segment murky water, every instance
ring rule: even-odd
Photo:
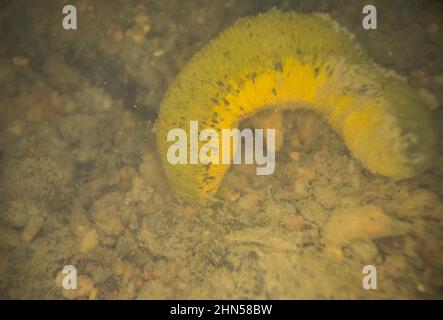
[[[190,205],[178,200],[166,182],[155,145],[154,125],[165,90],[190,57],[213,37],[240,17],[265,12],[272,8],[305,12],[324,11],[354,34],[361,45],[376,62],[401,74],[418,90],[432,110],[441,137],[443,90],[443,3],[436,1],[374,1],[379,13],[377,30],[365,31],[361,25],[364,1],[294,1],[213,0],[206,1],[77,0],[72,2],[78,10],[78,29],[66,31],[62,26],[64,1],[3,1],[0,7],[0,297],[19,299],[97,299],[344,298],[443,298],[443,159],[441,149],[434,167],[424,174],[408,180],[398,182],[369,173],[347,150],[342,140],[315,114],[307,111],[285,112],[283,117],[266,114],[251,120],[282,129],[282,146],[277,155],[276,172],[270,176],[255,176],[255,166],[235,166],[228,172],[214,202],[205,207]],[[78,290],[63,289],[63,267],[73,265],[78,275]],[[374,265],[377,273],[377,290],[364,290],[363,267]]]

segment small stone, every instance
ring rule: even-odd
[[[114,42],[120,42],[122,41],[124,37],[124,33],[122,29],[117,25],[115,24],[111,24],[106,30],[105,34],[107,39],[108,39]]]
[[[258,203],[261,199],[261,194],[259,193],[249,193],[239,198],[237,205],[239,209],[247,210],[252,208],[258,204]]]
[[[299,152],[293,151],[295,152],[291,152],[290,154],[290,158],[295,161],[300,161],[300,159],[301,157]]]
[[[351,185],[354,190],[359,190],[361,186],[361,182],[360,175],[357,173],[355,173],[348,176],[348,181],[350,185]]]
[[[134,43],[139,44],[143,42],[145,38],[145,34],[144,34],[143,30],[135,29],[131,29],[126,32],[126,36],[130,37]]]
[[[229,202],[234,202],[240,198],[240,193],[229,189],[225,189],[222,191],[223,199]]]
[[[302,226],[304,221],[303,217],[299,215],[294,215],[296,216],[286,216],[281,219],[281,225],[285,228],[291,231],[297,230],[301,229]]]
[[[295,148],[297,152],[298,151],[308,152],[314,149],[321,135],[324,124],[319,116],[313,112],[304,110],[297,113],[296,122],[297,133],[299,142],[299,146]]]
[[[163,48],[161,48],[154,51],[154,56],[158,58],[164,55],[165,51]]]
[[[97,288],[93,288],[90,292],[88,299],[91,300],[97,300],[98,289]]]
[[[29,63],[29,59],[25,57],[20,56],[16,56],[12,58],[12,64],[15,66],[25,66]]]
[[[132,182],[132,186],[130,191],[128,194],[128,198],[133,201],[139,201],[143,203],[147,203],[151,199],[154,192],[153,188],[151,186],[147,185],[145,180],[143,178],[139,177],[135,177]]]
[[[85,12],[89,10],[90,5],[87,0],[80,0],[76,2],[76,7],[79,13],[81,13]]]
[[[321,226],[322,226],[327,222],[329,217],[328,215],[320,204],[312,201],[308,203],[301,209],[301,215],[306,219],[312,221]]]
[[[417,283],[416,287],[417,291],[421,292],[423,293],[427,291],[425,287],[422,283]]]
[[[94,288],[94,285],[92,281],[89,277],[83,275],[79,275],[77,279],[77,289],[65,289],[62,287],[63,296],[68,299],[77,299],[82,298],[89,297]]]
[[[153,267],[145,266],[143,272],[143,280],[146,281],[154,280],[156,277],[154,272],[152,268]]]
[[[37,105],[32,106],[26,113],[26,120],[32,123],[38,123],[42,121],[45,117],[46,108],[42,105],[37,104]]]
[[[80,243],[79,250],[81,253],[86,254],[90,252],[97,246],[98,242],[98,235],[96,231],[97,230],[91,229],[93,230],[88,231],[83,237]]]
[[[34,238],[39,232],[43,226],[44,222],[44,218],[39,216],[31,216],[26,226],[22,232],[22,239],[28,242],[32,241]]]
[[[267,138],[267,134],[266,129],[275,129],[275,151],[280,151],[283,145],[284,137],[284,120],[282,112],[272,111],[265,111],[267,112],[260,113],[251,118],[252,124],[255,128],[260,129],[264,129],[264,135],[265,143]]]
[[[198,206],[186,204],[183,209],[183,213],[184,215],[189,217],[196,216],[200,210],[200,208]]]
[[[19,137],[23,135],[24,128],[24,124],[22,123],[23,122],[18,120],[13,123],[12,124],[12,125],[7,128],[7,131],[16,136],[17,137]]]
[[[395,222],[383,212],[381,208],[373,205],[365,205],[367,206],[345,207],[339,208],[334,210],[329,220],[324,229],[324,234],[325,242],[329,252],[341,258],[342,253],[340,247],[356,239],[371,240],[394,235],[399,235],[407,232],[408,228],[400,222]]]
[[[98,230],[104,233],[109,236],[117,236],[122,232],[124,228],[123,224],[121,220],[121,216],[123,212],[120,202],[121,198],[119,194],[115,192],[107,194],[98,200],[96,200],[91,210]]]
[[[301,198],[309,195],[308,189],[309,187],[309,180],[305,177],[301,177],[303,178],[296,179],[294,183],[294,192],[296,196]]]
[[[123,115],[123,127],[126,129],[132,130],[133,129],[136,127],[136,124],[133,113],[129,111],[125,111]]]
[[[337,195],[333,188],[330,186],[317,186],[315,189],[315,195],[316,199],[324,208],[329,209],[333,208],[336,204],[337,199]]]
[[[308,168],[299,168],[297,171],[297,178],[304,178],[308,181],[311,182],[316,179],[317,175],[316,171],[312,169]]]
[[[134,22],[138,25],[144,26],[145,25],[149,24],[150,20],[149,16],[147,14],[143,13],[141,13],[134,18]]]

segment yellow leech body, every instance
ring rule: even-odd
[[[378,66],[362,51],[347,31],[340,27],[326,15],[271,11],[265,14],[241,19],[213,39],[188,62],[167,91],[161,105],[157,126],[157,146],[168,180],[178,195],[190,202],[204,204],[214,195],[229,165],[217,164],[205,165],[201,164],[171,165],[166,157],[171,142],[167,142],[167,133],[177,127],[189,132],[189,121],[198,121],[201,128],[211,128],[217,130],[235,128],[241,120],[265,108],[292,109],[304,107],[314,109],[341,135],[351,153],[371,172],[396,179],[409,178],[424,171],[431,165],[436,143],[436,138],[429,111],[415,90],[397,75]]]

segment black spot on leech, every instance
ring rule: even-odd
[[[228,50],[223,53],[225,57],[226,56],[229,54],[229,50]]]
[[[218,100],[214,98],[211,98],[211,101],[215,104],[219,104]]]
[[[229,106],[229,101],[225,99],[223,99],[223,101],[225,105],[225,106]]]
[[[225,84],[221,81],[219,79],[216,83],[218,84],[216,85],[223,87],[224,85]]]
[[[275,88],[272,88],[272,92],[275,97],[277,94],[277,92]]]
[[[333,69],[332,69],[328,72],[328,76],[331,77],[333,74]]]
[[[241,111],[244,111],[244,108],[241,106],[239,107]]]
[[[315,77],[317,77],[319,73],[319,67],[316,67],[314,70]]]
[[[276,71],[283,72],[283,67],[281,62],[277,62],[276,64],[275,62],[274,68]]]
[[[301,56],[302,55],[302,51],[298,48],[296,50],[296,54]]]

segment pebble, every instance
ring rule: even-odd
[[[324,208],[329,209],[333,208],[336,204],[337,199],[337,195],[333,188],[330,186],[325,185],[327,186],[317,186],[315,189],[315,195],[316,199]]]
[[[237,206],[239,209],[246,210],[250,209],[257,205],[262,198],[262,194],[260,192],[256,192],[254,193],[248,193],[241,197],[240,198],[237,203]]]
[[[164,55],[165,51],[163,48],[160,48],[154,51],[154,56],[158,58]]]
[[[89,277],[84,275],[80,275],[77,279],[77,289],[73,290],[69,289],[64,289],[62,286],[62,293],[65,298],[70,299],[76,299],[90,297],[92,292],[92,299],[97,294],[96,290],[94,293],[94,286],[93,282]],[[63,273],[61,274],[65,276]]]
[[[123,231],[124,227],[122,222],[120,218],[121,213],[121,209],[116,201],[118,201],[121,199],[118,193],[114,192],[108,194],[97,200],[95,202],[92,208],[92,211],[97,228],[104,233],[109,236],[117,236]]]
[[[97,246],[98,242],[98,235],[96,231],[97,230],[92,229],[87,232],[86,233],[81,240],[79,247],[79,251],[84,254],[86,254],[90,252]]]
[[[282,218],[281,217],[280,223],[283,227],[291,231],[297,230],[301,229],[302,226],[304,221],[303,217],[299,215],[294,215],[296,216],[286,216]]]
[[[16,120],[16,121],[12,123],[12,125],[7,128],[7,131],[17,137],[19,137],[23,135],[24,129],[24,125],[22,121],[20,120]]]
[[[316,179],[317,175],[316,171],[312,169],[308,168],[301,168],[297,169],[297,178],[304,178],[311,182]]]
[[[280,151],[283,145],[284,137],[284,123],[283,112],[269,111],[258,114],[251,119],[253,126],[258,129],[274,129],[275,131],[275,151]],[[265,130],[264,137],[266,142],[267,135],[266,130]]]
[[[222,191],[223,199],[229,202],[234,202],[240,198],[240,193],[227,188]]]
[[[29,59],[25,57],[20,56],[16,56],[12,58],[12,64],[15,66],[25,66],[29,63]]]
[[[131,130],[136,128],[136,121],[135,121],[133,113],[129,111],[125,111],[123,115],[123,126],[126,130],[127,129]]]
[[[297,114],[296,122],[296,126],[298,130],[297,133],[299,140],[300,145],[295,149],[298,151],[310,152],[316,145],[322,131],[324,124],[321,120],[321,118],[313,112],[306,111],[302,111]]]
[[[114,42],[121,42],[124,38],[124,33],[122,29],[117,25],[115,24],[111,24],[106,30],[105,34],[106,38]]]
[[[295,161],[300,161],[300,159],[301,157],[299,152],[293,151],[295,152],[291,152],[290,154],[290,158]]]
[[[132,186],[130,191],[128,194],[128,198],[131,200],[135,201],[139,201],[143,203],[146,203],[151,199],[154,192],[153,188],[146,184],[146,182],[143,178],[139,177],[135,177],[132,182]]]
[[[306,197],[309,195],[308,189],[309,187],[309,179],[305,178],[307,177],[303,177],[295,180],[294,185],[294,192],[296,196],[301,198]]]
[[[327,222],[329,217],[328,215],[319,203],[312,201],[308,203],[301,209],[301,213],[304,218],[314,222],[319,225],[322,226]]]
[[[200,208],[198,206],[186,204],[183,209],[183,213],[185,216],[192,217],[198,215]]]
[[[362,240],[375,239],[404,233],[408,230],[404,225],[399,222],[395,222],[383,212],[382,208],[372,205],[348,207],[342,207],[334,210],[329,220],[324,229],[324,239],[329,253],[332,253],[338,257],[341,257],[342,253],[340,249],[342,245],[346,244],[355,239],[364,239]]]
[[[33,123],[38,123],[42,121],[45,117],[46,110],[45,106],[37,104],[33,106],[27,111],[25,116],[27,121]]]
[[[22,235],[22,239],[28,242],[32,241],[42,228],[44,223],[44,218],[39,216],[31,216],[26,226],[22,232],[21,237]]]

